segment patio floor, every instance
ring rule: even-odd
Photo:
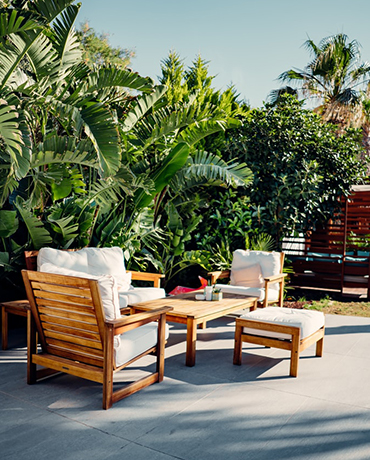
[[[10,350],[0,352],[0,456],[2,460],[82,459],[173,460],[219,460],[334,459],[369,460],[370,454],[370,318],[328,315],[323,358],[314,357],[315,346],[310,347],[301,355],[298,379],[289,377],[289,357],[286,351],[243,344],[243,366],[232,365],[234,323],[232,318],[224,318],[210,322],[206,330],[199,330],[197,346],[197,362],[194,368],[185,368],[185,327],[171,324],[171,334],[166,351],[165,380],[119,402],[107,411],[101,410],[101,386],[72,376],[62,375],[31,386],[26,385],[26,353],[24,328],[10,330]],[[153,357],[145,357],[142,362],[144,367],[153,368]],[[130,372],[136,374],[138,370],[134,366]]]

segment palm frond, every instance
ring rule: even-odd
[[[122,124],[121,128],[123,132],[127,132],[132,129],[139,119],[143,117],[167,91],[167,87],[163,85],[159,85],[155,87],[154,92],[149,94],[145,94],[137,98],[136,102],[125,118]]]
[[[45,228],[42,222],[33,215],[32,213],[27,207],[24,201],[18,196],[14,204],[21,217],[25,224],[28,230],[34,249],[39,249],[42,247],[50,245],[52,243],[52,239],[49,233]]]
[[[59,77],[63,76],[65,72],[73,66],[75,66],[81,61],[82,53],[77,35],[73,28],[80,6],[78,5],[69,5],[55,21],[53,24],[53,43],[58,55],[58,63]]]
[[[152,79],[148,77],[142,77],[138,74],[127,69],[123,69],[113,66],[108,67],[102,67],[90,73],[84,91],[87,94],[104,89],[102,88],[120,87],[143,92],[152,92],[153,90],[154,83]]]
[[[15,105],[11,105],[4,99],[0,101],[0,137],[2,140],[3,145],[2,147],[9,156],[12,170],[10,172],[14,174],[16,178],[20,179],[26,175],[28,171],[30,162],[30,151],[24,140],[30,135],[26,125],[23,121],[21,115],[16,109]]]
[[[31,8],[39,14],[50,24],[64,9],[73,4],[76,0],[34,0],[30,6]]]
[[[208,120],[194,123],[184,129],[180,134],[180,138],[189,145],[194,145],[201,140],[210,135],[221,131],[225,131],[226,128],[235,127],[239,126],[239,122],[234,119],[225,120],[224,118],[220,118],[219,120],[215,119]]]
[[[188,165],[184,166],[178,173],[185,182],[187,178],[196,177],[203,178],[204,182],[210,182],[219,181],[227,186],[246,186],[252,181],[253,175],[252,171],[247,166],[245,163],[228,163],[215,155],[204,151],[198,151],[194,156],[189,158]]]
[[[50,109],[57,118],[59,116],[62,126],[72,124],[80,137],[82,128],[93,146],[97,155],[101,172],[103,176],[109,176],[118,170],[120,163],[120,154],[118,140],[118,131],[115,120],[110,111],[102,103],[91,100],[85,100],[76,105],[70,105],[51,97],[46,99],[50,105]]]
[[[43,77],[47,77],[53,73],[58,61],[57,60],[57,54],[49,38],[43,34],[40,34],[31,42],[27,50],[27,55],[29,59],[29,63],[32,68],[35,75],[37,81],[41,80]]]
[[[11,10],[0,12],[0,37],[5,38],[11,34],[15,34],[29,30],[33,30],[37,28],[42,28],[42,25],[34,18],[30,12],[24,11],[20,11],[15,8]]]
[[[75,216],[64,217],[60,217],[57,215],[52,214],[47,217],[48,222],[51,224],[53,231],[59,234],[65,242],[66,246],[70,245],[70,241],[75,239],[78,235],[78,231],[79,227],[78,223],[72,222],[75,220]]]
[[[74,2],[74,0],[36,0],[28,5],[30,13],[34,13],[34,17],[37,17],[39,25],[26,22],[23,28],[18,26],[21,30],[12,33],[9,37],[10,39],[6,44],[3,42],[0,49],[0,89],[4,88],[10,79],[12,75],[16,70],[27,53],[35,54],[32,50],[33,45],[39,40],[42,42],[43,50],[47,43],[40,37],[43,32],[43,26],[50,23],[68,6]],[[2,30],[4,31],[10,27],[14,28],[15,16],[7,14],[2,16]]]

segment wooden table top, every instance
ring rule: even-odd
[[[195,295],[203,293],[200,291],[194,291],[192,292],[168,297],[139,303],[132,305],[133,308],[141,310],[150,310],[168,305],[174,309],[166,315],[169,317],[193,317],[195,319],[218,313],[222,313],[223,311],[239,307],[242,308],[242,307],[246,308],[253,305],[258,298],[257,297],[245,296],[233,294],[223,293],[223,299],[218,301],[201,301],[195,300]]]

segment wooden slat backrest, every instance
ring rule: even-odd
[[[34,319],[38,330],[43,351],[53,355],[70,359],[103,368],[103,356],[104,316],[98,284],[96,280],[64,276],[25,270],[22,272]]]

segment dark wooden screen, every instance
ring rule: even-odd
[[[292,284],[299,286],[305,286],[332,289],[343,291],[345,287],[354,288],[361,287],[370,288],[369,276],[370,242],[370,186],[355,186],[349,198],[341,200],[341,210],[328,222],[324,225],[318,226],[314,230],[299,238],[285,238],[283,246],[287,259],[292,261],[294,273],[292,277]]]

